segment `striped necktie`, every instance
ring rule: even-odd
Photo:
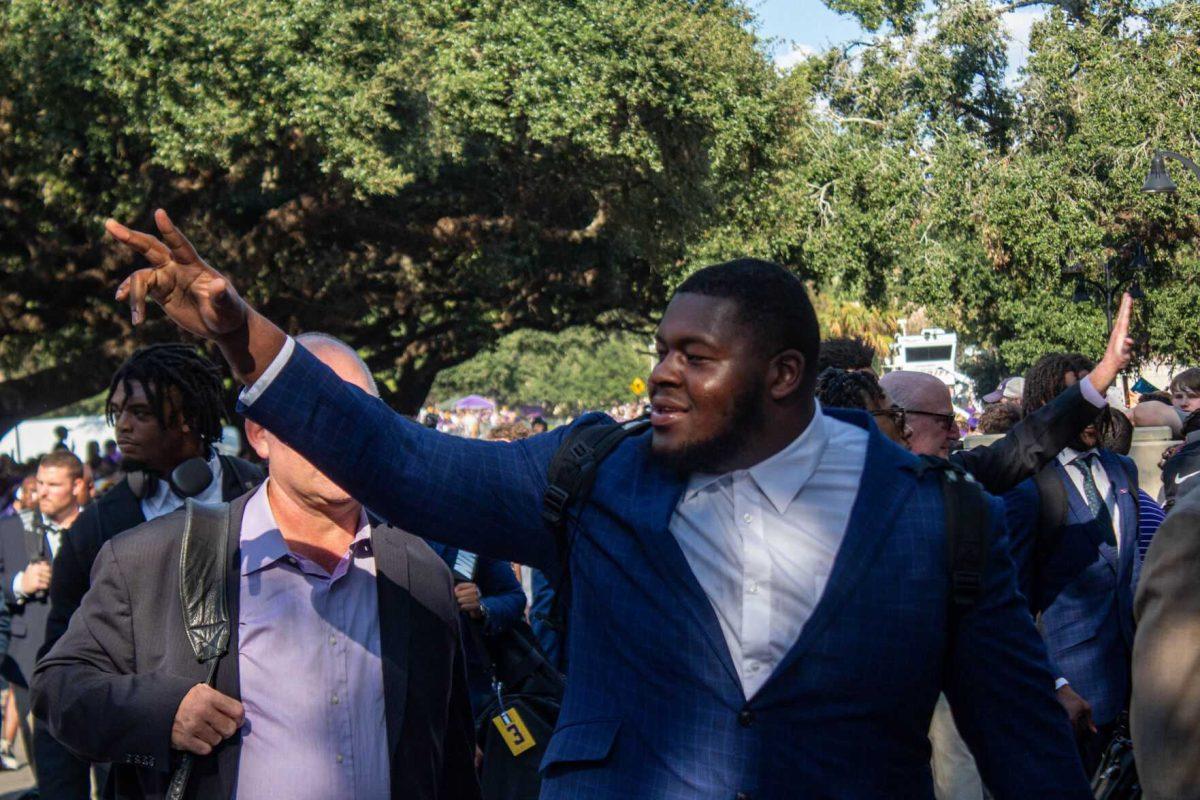
[[[1092,472],[1091,466],[1095,457],[1095,453],[1085,453],[1070,463],[1079,471],[1082,478],[1085,499],[1093,518],[1102,519],[1107,523],[1105,529],[1107,533],[1106,542],[1112,545],[1116,546],[1116,539],[1108,509],[1099,491]]]

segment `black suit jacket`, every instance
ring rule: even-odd
[[[49,650],[64,633],[71,618],[89,587],[92,566],[103,544],[118,534],[146,522],[139,500],[130,489],[127,481],[123,481],[83,510],[56,555],[53,565],[49,597],[49,615],[44,619],[45,633],[40,639],[39,657]],[[242,460],[221,455],[222,471],[222,499],[228,503],[261,483],[263,476],[261,468]]]
[[[88,759],[114,762],[112,782],[119,798],[162,798],[175,760],[169,745],[176,708],[193,685],[205,680],[205,667],[196,661],[184,630],[178,587],[183,513],[175,512],[143,525],[104,544],[95,563],[95,581],[63,637],[39,662],[33,684],[33,710],[56,738]],[[479,793],[473,766],[474,740],[460,644],[458,614],[449,570],[421,539],[392,528],[375,527],[371,536],[376,563],[386,722],[393,796],[416,800],[475,800]],[[215,689],[239,700],[238,631],[241,520],[247,496],[233,502],[226,589],[231,621],[230,651],[217,668]],[[198,798],[229,797],[235,785],[241,740],[237,735],[221,744],[209,757],[197,758],[187,796]],[[303,675],[280,675],[280,680],[295,681],[297,693],[306,691]]]
[[[1076,384],[1063,391],[1052,401],[1024,418],[1002,438],[990,445],[951,453],[949,460],[971,474],[989,493],[1001,495],[1034,474],[1053,459],[1089,424],[1095,421],[1103,409],[1092,404],[1083,396],[1080,386]]]
[[[3,673],[6,678],[20,686],[28,687],[43,639],[49,610],[48,596],[44,594],[19,601],[13,591],[13,578],[30,564],[26,543],[26,527],[21,517],[16,515],[0,520],[0,588],[11,616],[11,637],[8,649],[8,657],[3,664]],[[63,533],[62,540],[69,538],[69,533]]]

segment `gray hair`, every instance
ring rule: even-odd
[[[321,349],[326,348],[337,350],[351,357],[354,362],[358,365],[366,381],[368,393],[375,397],[379,396],[378,386],[369,367],[356,350],[345,342],[331,335],[320,332],[307,332],[295,336],[295,342],[315,354]]]

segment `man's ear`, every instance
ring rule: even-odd
[[[246,419],[244,427],[247,439],[251,447],[259,457],[265,461],[269,459],[269,440],[265,428],[250,419]]]
[[[793,349],[788,349],[777,354],[770,362],[768,377],[769,383],[768,390],[772,399],[776,401],[783,401],[795,395],[803,383],[806,366],[805,358],[800,351]]]

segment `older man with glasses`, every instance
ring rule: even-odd
[[[1132,344],[1128,331],[1132,302],[1126,295],[1123,301],[1104,356],[1086,378],[1069,387],[1051,402],[1024,418],[1001,439],[989,446],[950,452],[960,437],[948,387],[936,376],[914,371],[894,371],[882,376],[880,384],[894,402],[905,410],[907,424],[910,430],[909,447],[914,453],[946,458],[969,473],[992,494],[1003,494],[1047,464],[1088,425],[1092,423],[1106,406],[1105,394],[1130,359]]]

